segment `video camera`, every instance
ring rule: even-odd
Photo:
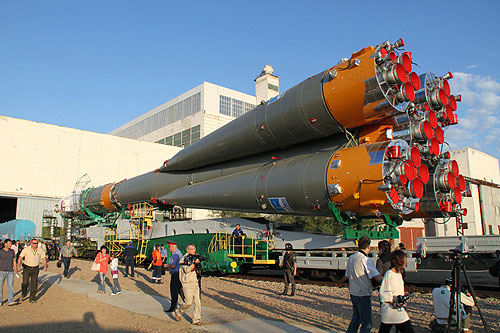
[[[198,279],[201,279],[201,272],[202,274],[201,267],[201,262],[209,259],[205,257],[197,254],[189,254],[184,257],[184,261],[179,264],[184,265],[195,265],[195,269]]]
[[[391,307],[395,309],[399,309],[403,307],[407,302],[410,298],[410,295],[406,294],[408,295],[402,295],[394,296],[394,301],[391,306]]]
[[[202,262],[201,261],[207,260],[209,259],[201,255],[195,254],[189,254],[184,257],[184,261],[180,264],[185,265],[197,265]],[[199,261],[198,263],[195,261]]]

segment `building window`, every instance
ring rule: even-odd
[[[253,109],[254,107],[255,109],[255,105],[248,103],[244,102],[244,113],[245,113]]]
[[[189,129],[176,133],[172,136],[170,136],[158,141],[157,143],[160,143],[160,141],[165,141],[163,143],[167,145],[171,145],[179,147],[186,147],[200,139],[200,130],[201,126],[197,125]]]
[[[156,113],[116,133],[117,136],[132,138],[137,139],[154,131],[201,111],[201,93],[197,93],[177,103],[159,111]]]
[[[156,143],[163,144],[165,143],[165,139],[161,139]]]
[[[232,116],[236,118],[237,117],[241,116],[243,113],[243,103],[242,101],[233,99],[232,110]]]
[[[191,144],[199,140],[200,138],[200,125],[197,125],[191,129]]]
[[[174,146],[180,147],[182,143],[181,140],[181,133],[176,133],[174,136],[173,142]]]
[[[279,87],[270,83],[268,83],[268,89],[278,92],[279,92]]]
[[[238,117],[247,112],[256,106],[242,101],[240,100],[234,99],[226,96],[220,95],[220,106],[219,113],[222,114],[234,117]]]
[[[226,115],[230,116],[231,114],[231,98],[224,96],[221,95],[220,98],[220,113]]]
[[[190,145],[190,135],[191,130],[189,129],[182,131],[182,146],[185,147],[189,145]]]

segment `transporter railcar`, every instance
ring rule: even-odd
[[[278,270],[285,244],[291,243],[297,257],[298,273],[301,278],[327,278],[333,281],[338,281],[343,277],[348,257],[356,251],[356,243],[352,240],[344,240],[341,236],[311,232],[290,230],[289,226],[280,226],[264,219],[232,218],[208,219],[207,220],[158,222],[153,223],[152,228],[148,231],[144,262],[148,264],[156,244],[166,244],[167,240],[177,241],[180,251],[185,252],[184,247],[191,242],[197,246],[197,252],[208,259],[202,263],[202,271],[208,272],[235,273],[258,269]],[[408,259],[406,281],[412,283],[439,284],[450,276],[452,261],[450,249],[459,249],[464,252],[472,253],[483,261],[482,263],[470,255],[464,261],[472,283],[476,286],[496,287],[499,281],[488,274],[488,269],[496,260],[495,250],[500,249],[500,236],[470,236],[450,237],[425,237],[417,238],[417,251],[407,251]],[[99,238],[94,236],[93,240],[107,244],[111,250],[119,254],[129,239],[123,231],[130,227],[130,220],[119,220],[116,234],[120,236],[112,240],[108,237]],[[231,240],[231,233],[238,223],[245,234],[241,250]],[[88,229],[88,235],[106,234],[100,227],[95,226]],[[375,262],[378,256],[375,249],[368,256]],[[376,248],[379,240],[372,240],[371,248]],[[138,241],[134,239],[134,245],[140,246]],[[120,249],[116,244],[122,244]]]

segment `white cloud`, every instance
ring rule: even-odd
[[[467,69],[472,69],[477,68],[480,66],[476,64],[473,64],[465,67]]]
[[[459,124],[446,130],[446,140],[450,145],[451,150],[466,147],[472,147],[483,151],[500,159],[500,82],[490,77],[485,77],[469,73],[457,72],[454,77],[450,82],[453,94],[462,94],[462,102],[458,104],[458,109],[457,111]]]

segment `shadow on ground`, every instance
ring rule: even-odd
[[[95,320],[94,313],[90,312],[86,312],[83,317],[82,321],[72,321],[53,323],[37,323],[15,326],[6,327],[2,327],[2,332],[6,332],[9,333],[14,332],[18,333],[29,332],[52,332],[56,331],[81,332],[122,332],[129,333],[137,332],[133,330],[113,329],[105,329],[100,327]]]

